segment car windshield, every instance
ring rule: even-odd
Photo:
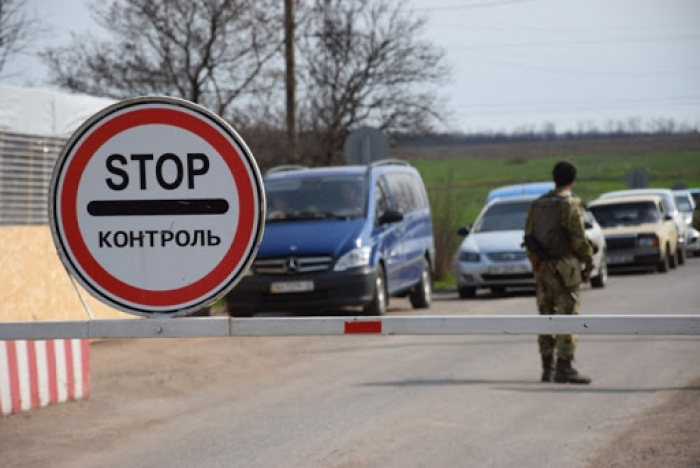
[[[624,203],[608,204],[595,206],[591,206],[590,209],[593,213],[600,226],[604,228],[609,227],[639,225],[639,224],[657,222],[660,220],[661,216],[660,212],[656,204],[652,202],[626,202]]]
[[[489,207],[474,227],[473,232],[503,231],[514,230],[524,230],[529,206],[531,202],[519,202],[497,203]]]
[[[281,178],[264,181],[267,201],[267,221],[290,220],[328,219],[350,219],[364,217],[366,208],[366,180],[364,176],[309,176],[301,178]]]
[[[700,204],[700,190],[696,190],[694,189],[690,191],[690,193],[693,198],[696,205],[699,204]]]
[[[693,209],[690,199],[690,195],[679,195],[675,197],[676,203],[680,211],[684,213],[692,213]]]

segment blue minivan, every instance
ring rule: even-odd
[[[382,315],[386,313],[390,297],[408,297],[414,308],[428,308],[431,303],[435,251],[431,214],[426,190],[417,170],[403,160],[381,160],[366,166],[339,166],[316,168],[281,166],[267,172],[264,181],[267,204],[265,231],[254,262],[248,272],[226,297],[230,316],[245,317],[261,311],[296,311],[302,313],[357,306],[367,315]]]

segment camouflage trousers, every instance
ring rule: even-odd
[[[575,303],[571,296],[551,272],[540,270],[536,276],[536,298],[539,315],[578,315],[580,306],[580,287],[571,288],[577,297]],[[539,353],[544,356],[554,355],[555,349],[557,356],[562,359],[573,360],[578,339],[577,335],[538,335]]]

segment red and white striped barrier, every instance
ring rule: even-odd
[[[26,340],[0,341],[0,414],[4,415],[41,407],[54,403],[88,398],[90,389],[89,339],[55,339],[53,340]]]
[[[37,322],[0,322],[0,340],[81,339],[171,337],[301,336],[320,335],[480,335],[491,334],[502,335],[531,334],[640,335],[700,335],[700,315],[603,315],[549,316],[531,315],[459,316],[324,317],[267,317],[245,318],[217,317],[174,318],[104,319],[83,321]]]

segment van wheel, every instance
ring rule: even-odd
[[[377,316],[381,316],[385,315],[388,307],[388,297],[386,289],[385,275],[383,267],[379,266],[376,273],[373,298],[371,302],[364,308],[365,315]]]
[[[228,306],[227,307],[227,311],[229,316],[236,318],[236,317],[241,318],[252,317],[254,312],[252,311],[254,310],[239,309]]]
[[[665,253],[664,252],[664,256],[662,259],[657,265],[657,271],[663,273],[665,273],[669,271],[669,251],[668,246]]]
[[[462,299],[467,299],[474,298],[476,295],[476,288],[470,287],[459,287],[458,290],[459,297]]]
[[[189,317],[206,317],[211,316],[211,311],[210,307],[204,307],[194,311],[187,315]]]
[[[424,309],[430,307],[432,300],[432,275],[430,269],[430,265],[428,261],[424,259],[420,282],[413,288],[409,296],[410,303],[414,309]]]
[[[604,288],[607,282],[608,275],[607,262],[606,254],[602,254],[601,261],[598,274],[590,279],[591,287],[596,288]]]

